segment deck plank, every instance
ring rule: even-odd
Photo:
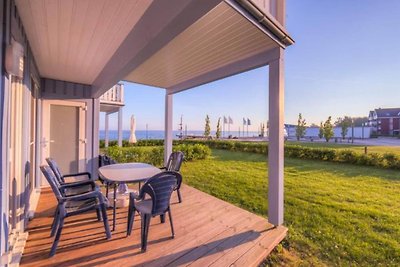
[[[43,190],[35,217],[28,225],[29,236],[21,262],[21,266],[80,266],[84,267],[95,266],[206,266],[257,266],[285,236],[287,229],[283,227],[274,228],[263,218],[186,185],[181,188],[183,203],[177,203],[177,197],[174,193],[171,207],[175,230],[175,238],[172,240],[168,218],[165,224],[161,224],[159,218],[153,218],[150,225],[147,253],[140,253],[140,216],[136,216],[133,231],[131,237],[126,237],[126,223],[127,209],[117,209],[117,226],[111,240],[106,240],[102,222],[97,222],[95,212],[67,218],[56,255],[48,259],[48,254],[53,240],[49,236],[56,200],[49,189]],[[112,217],[111,208],[107,213],[111,223]]]

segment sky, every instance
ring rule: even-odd
[[[287,0],[286,28],[296,43],[287,48],[285,54],[285,123],[297,124],[298,113],[302,113],[308,124],[314,123],[318,124],[329,116],[335,118],[345,116],[367,116],[370,109],[382,107],[400,107],[400,0],[338,0],[332,1],[310,0]],[[257,131],[259,124],[268,120],[268,66],[257,69],[191,89],[174,95],[173,99],[174,129],[178,129],[178,124],[182,114],[184,124],[190,130],[203,130],[206,114],[210,116],[212,129],[216,128],[218,117],[229,116],[235,121],[230,130],[236,130],[241,127],[243,117],[250,119],[252,124],[248,129]],[[138,130],[144,130],[147,124],[149,130],[164,130],[164,104],[165,90],[125,82],[125,100],[123,128],[129,130],[130,115],[135,114]],[[110,120],[110,129],[117,129],[117,117],[115,113]],[[101,115],[100,128],[104,128],[104,114]]]

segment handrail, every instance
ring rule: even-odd
[[[124,104],[124,85],[120,83],[118,83],[111,88],[101,96],[100,97],[100,103],[117,104]]]

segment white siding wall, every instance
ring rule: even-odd
[[[371,127],[354,127],[354,138],[370,138],[373,128]],[[319,131],[319,127],[310,127],[306,129],[306,132],[305,137],[311,137],[318,138]],[[339,127],[334,127],[334,137],[341,138],[341,128]],[[296,135],[296,129],[295,127],[291,127],[290,129],[289,127],[288,133],[289,137],[295,137]],[[346,138],[351,138],[352,136],[352,130],[350,126],[347,133]],[[363,133],[364,130],[364,135]]]

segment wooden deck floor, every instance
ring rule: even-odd
[[[147,252],[140,253],[140,216],[136,217],[132,236],[126,238],[126,223],[127,209],[117,209],[117,226],[111,240],[106,240],[102,223],[97,221],[95,212],[67,218],[56,255],[48,259],[48,254],[53,240],[49,235],[52,218],[56,201],[50,190],[44,190],[41,196],[36,216],[29,224],[29,236],[20,266],[115,266],[232,266],[257,266],[285,236],[287,231],[285,227],[272,228],[266,219],[253,214],[188,186],[182,185],[183,204],[176,203],[176,193],[173,197],[172,213],[175,229],[175,238],[171,240],[169,223],[161,224],[159,218],[153,218],[150,226]],[[111,225],[112,214],[109,209],[109,220]]]

